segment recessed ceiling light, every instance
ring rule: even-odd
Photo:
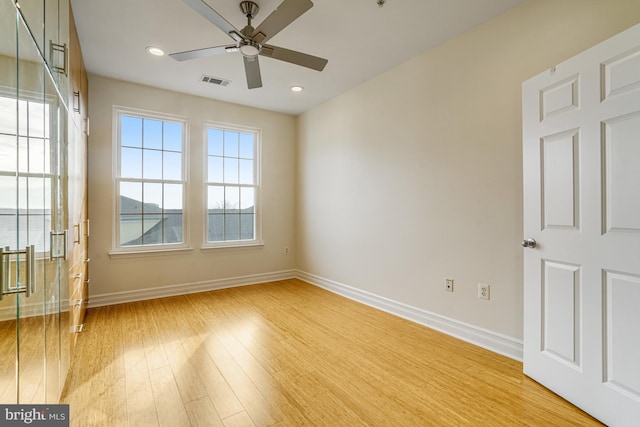
[[[301,92],[305,89],[301,86],[295,85],[296,86],[291,86],[290,90],[293,92]]]
[[[146,51],[152,55],[157,56],[162,56],[164,55],[164,51],[158,47],[150,46],[146,48]]]

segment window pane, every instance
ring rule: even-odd
[[[208,157],[208,182],[219,182],[219,183],[223,182],[223,157]]]
[[[225,214],[225,222],[224,226],[225,232],[225,240],[240,240],[240,232],[239,228],[240,216],[239,214]]]
[[[255,192],[254,188],[242,187],[240,195],[240,208],[242,211],[242,213],[255,213]]]
[[[121,116],[121,146],[134,147],[142,148],[142,119],[128,116]]]
[[[238,147],[238,138],[239,136],[237,132],[224,131],[224,157],[238,157],[239,148]]]
[[[125,246],[138,245],[142,243],[142,215],[120,215],[120,245]]]
[[[142,150],[137,148],[122,148],[121,153],[121,169],[120,176],[123,178],[142,178]]]
[[[209,214],[208,217],[208,241],[224,241],[224,215],[218,214]]]
[[[163,184],[159,183],[143,183],[143,214],[152,213],[157,213],[161,212],[162,202],[162,188]]]
[[[45,173],[45,167],[48,162],[49,154],[48,148],[48,144],[46,144],[44,139],[36,138],[30,138],[28,147],[29,153],[29,173]]]
[[[254,239],[254,221],[255,215],[251,214],[240,214],[240,240],[250,240]]]
[[[182,150],[182,124],[178,123],[168,122],[163,122],[163,146],[164,150],[167,150],[181,152]]]
[[[15,214],[17,200],[16,195],[17,189],[16,180],[15,176],[0,176],[0,189],[3,195],[10,195],[6,197],[0,197],[0,208],[5,209],[13,210]]]
[[[168,244],[180,243],[183,241],[182,234],[182,214],[165,214],[163,221],[163,243],[170,243]]]
[[[120,196],[119,200],[120,206],[120,214],[142,214],[142,183],[134,182],[120,182]]]
[[[225,213],[238,213],[240,206],[240,193],[238,187],[225,187]]]
[[[0,170],[5,171],[16,172],[16,156],[17,152],[16,145],[16,137],[13,135],[4,135],[0,134]],[[0,115],[0,121],[3,119]],[[0,104],[0,108],[3,106]],[[15,132],[15,128],[13,131]],[[1,109],[0,112],[1,115]]]
[[[51,201],[50,194],[51,190],[50,185],[50,179],[46,179],[41,177],[36,178],[28,178],[29,214],[35,213],[42,214],[50,212],[51,206]]]
[[[240,148],[239,157],[247,159],[254,159],[254,136],[251,134],[240,133]]]
[[[162,151],[150,150],[143,150],[143,178],[148,179],[162,179]]]
[[[173,152],[166,152],[166,151],[162,153],[163,157],[163,179],[168,180],[182,180],[182,157],[181,153]]]
[[[239,184],[253,184],[254,182],[253,164],[253,160],[249,160],[239,159]]]
[[[223,131],[216,129],[207,129],[208,151],[208,155],[212,155],[221,156],[223,155]]]
[[[0,97],[0,134],[15,134],[17,124],[16,111],[17,100],[13,98],[4,97]]]
[[[166,214],[168,211],[172,213],[181,213],[183,206],[183,184],[164,184],[164,209]]]
[[[155,149],[162,149],[162,121],[156,120],[147,119],[143,119],[143,125],[144,129],[143,136],[143,148],[148,149],[148,148]]]
[[[163,216],[158,214],[154,214],[150,215],[143,215],[143,227],[142,244],[162,244],[162,233],[163,229],[162,225],[163,221]]]
[[[224,157],[224,182],[233,184],[238,183],[239,175],[238,177],[239,172],[238,167],[238,158],[228,158]]]
[[[218,186],[209,186],[208,189],[207,201],[209,214],[214,213],[224,213],[224,187]]]
[[[29,136],[36,137],[45,138],[45,117],[45,104],[34,102],[28,102],[29,130]]]

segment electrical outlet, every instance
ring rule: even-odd
[[[445,278],[445,286],[446,286],[445,290],[449,292],[453,292],[454,290],[454,280],[451,278]]]
[[[491,285],[487,284],[478,283],[478,298],[483,299],[489,300],[490,298],[490,286]]]

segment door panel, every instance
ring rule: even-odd
[[[640,113],[640,24],[523,83],[523,149],[525,237],[535,239],[536,247],[525,249],[524,264],[524,372],[608,425],[633,425],[640,415],[640,313]]]
[[[0,186],[0,246],[5,253],[2,257],[2,286],[4,297],[0,302],[0,403],[40,403],[57,402],[63,378],[60,368],[61,340],[61,284],[64,278],[64,261],[50,259],[51,244],[50,231],[62,223],[64,196],[60,183],[63,179],[65,125],[66,113],[57,91],[30,31],[21,20],[13,2],[1,1],[0,6],[0,25],[2,55],[0,59]]]

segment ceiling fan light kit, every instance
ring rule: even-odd
[[[247,19],[247,25],[241,30],[237,29],[206,3],[202,0],[182,0],[191,8],[228,35],[235,41],[236,45],[218,46],[175,53],[168,55],[178,61],[183,61],[225,53],[241,52],[243,59],[248,88],[252,89],[262,87],[262,83],[258,56],[266,56],[322,72],[328,61],[326,59],[295,51],[271,45],[267,45],[266,42],[294,21],[314,5],[310,0],[284,0],[256,29],[252,25],[252,21],[260,9],[254,1],[242,1],[239,5],[242,12]]]

